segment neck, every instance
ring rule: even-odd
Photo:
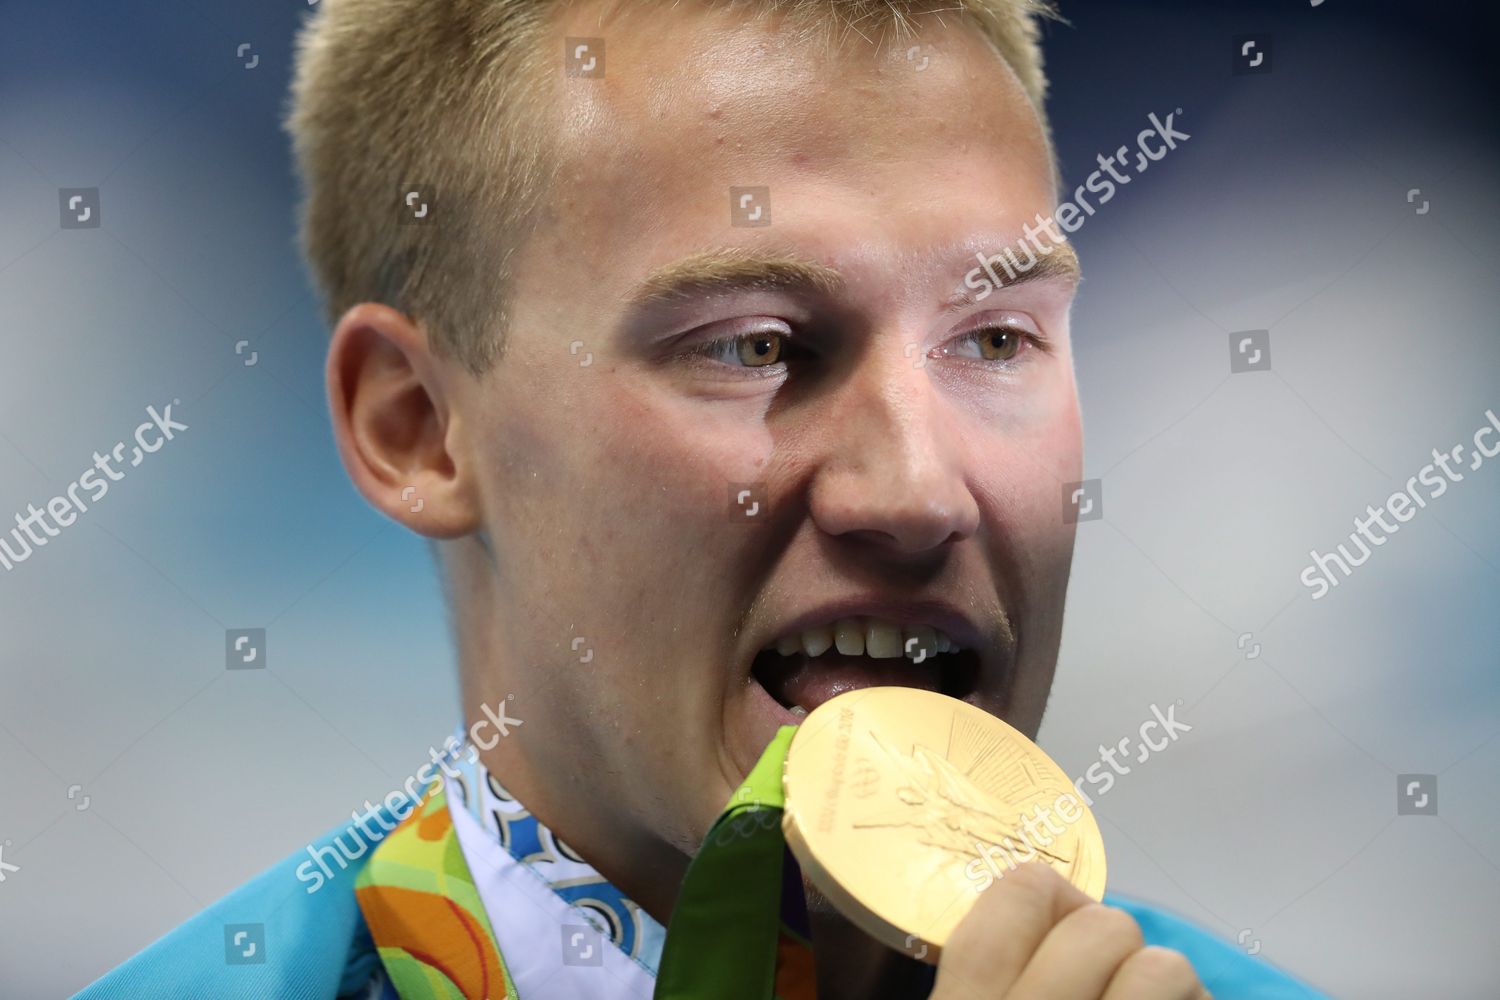
[[[669,920],[689,859],[677,850],[624,825],[603,822],[590,811],[591,798],[585,793],[567,794],[546,786],[513,740],[503,740],[497,746],[479,755],[484,765],[526,809],[622,893],[664,926]]]
[[[557,735],[577,726],[577,720],[545,715],[550,703],[526,697],[522,674],[509,669],[512,654],[505,639],[517,626],[483,610],[498,607],[496,570],[486,545],[473,536],[451,543],[444,556],[449,594],[465,594],[465,601],[448,601],[454,609],[453,632],[460,664],[462,702],[470,729],[483,719],[482,706],[500,704],[511,691],[522,695],[510,705],[523,722],[479,755],[485,766],[526,809],[572,848],[609,882],[659,923],[667,924],[689,859],[684,851],[649,834],[645,826],[603,813],[605,802],[588,784],[608,774],[594,747],[557,746]]]

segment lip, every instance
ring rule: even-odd
[[[972,615],[951,602],[938,598],[901,597],[866,593],[822,602],[793,617],[777,623],[755,637],[755,645],[744,654],[743,677],[755,687],[762,687],[752,672],[755,658],[780,637],[848,617],[864,616],[881,618],[903,626],[925,624],[942,630],[959,646],[977,653],[979,666],[975,686],[962,700],[998,715],[1008,705],[1014,680],[1015,638],[1010,628],[997,621],[985,627]],[[780,705],[762,689],[765,698],[779,709]],[[789,717],[791,723],[801,721],[796,717]]]
[[[974,651],[978,658],[977,686],[961,700],[1003,718],[1016,680],[1015,661],[1019,638],[1005,622],[998,602],[993,611],[995,619],[987,624],[948,600],[875,594],[867,592],[818,603],[789,618],[775,619],[764,629],[746,630],[740,679],[746,711],[734,713],[726,734],[730,753],[741,776],[747,774],[780,727],[799,724],[804,720],[779,703],[758,680],[753,669],[757,656],[781,636],[846,617],[867,616],[880,617],[901,625],[927,624],[943,630],[959,646]]]
[[[886,597],[852,597],[819,605],[777,626],[761,638],[752,655],[775,643],[778,638],[813,627],[829,624],[846,617],[876,617],[901,625],[930,625],[944,632],[963,648],[981,651],[981,660],[990,660],[998,651],[993,636],[986,633],[969,615],[950,603],[931,599],[906,599]]]

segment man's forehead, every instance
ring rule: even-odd
[[[660,161],[730,152],[748,157],[784,154],[792,158],[862,157],[881,145],[900,150],[915,138],[943,134],[955,142],[974,142],[993,130],[1046,152],[1039,120],[1015,77],[975,27],[959,18],[909,17],[913,34],[899,45],[848,33],[834,45],[814,34],[789,30],[757,5],[709,5],[691,1],[680,4],[619,3],[603,11],[594,3],[565,10],[554,30],[559,45],[585,38],[599,50],[603,65],[598,75],[561,77],[564,151],[584,163]],[[921,41],[924,70],[904,56],[912,41]]]
[[[955,286],[934,291],[954,294],[976,251],[993,252],[1020,239],[1022,225],[1052,208],[1050,154],[1039,120],[1016,79],[972,26],[950,26],[922,36],[931,65],[919,72],[902,56],[854,39],[832,56],[816,43],[798,43],[742,10],[709,10],[692,3],[652,17],[591,17],[575,11],[558,26],[559,49],[565,36],[603,39],[603,78],[560,77],[565,128],[548,229],[532,264],[551,269],[560,255],[587,263],[597,288],[615,301],[656,303],[723,287],[797,287],[828,292],[861,270],[848,258],[881,242],[905,255],[944,254]],[[766,190],[771,227],[732,229],[731,189],[747,186]],[[976,244],[966,251],[953,246],[967,237]]]

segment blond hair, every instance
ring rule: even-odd
[[[548,30],[565,0],[325,0],[297,36],[295,73],[286,120],[304,190],[298,238],[321,290],[329,326],[359,301],[381,301],[421,321],[437,352],[479,375],[503,350],[511,259],[524,242],[553,172],[549,140],[553,106],[547,73],[559,74],[560,53],[544,50]],[[1046,83],[1038,39],[1040,18],[1053,15],[1048,0],[702,0],[708,3],[780,17],[779,25],[803,33],[906,37],[916,16],[952,14],[973,24],[1012,69],[1046,127],[1043,105]],[[431,225],[402,224],[403,193],[415,189],[429,206]],[[613,7],[646,6],[641,0],[615,0]]]

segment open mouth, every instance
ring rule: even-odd
[[[842,692],[877,686],[905,686],[943,693],[962,700],[973,693],[978,682],[980,663],[978,651],[962,648],[943,631],[927,624],[901,625],[878,617],[844,617],[828,624],[798,630],[783,637],[755,657],[750,673],[772,698],[794,715],[801,717]]]

